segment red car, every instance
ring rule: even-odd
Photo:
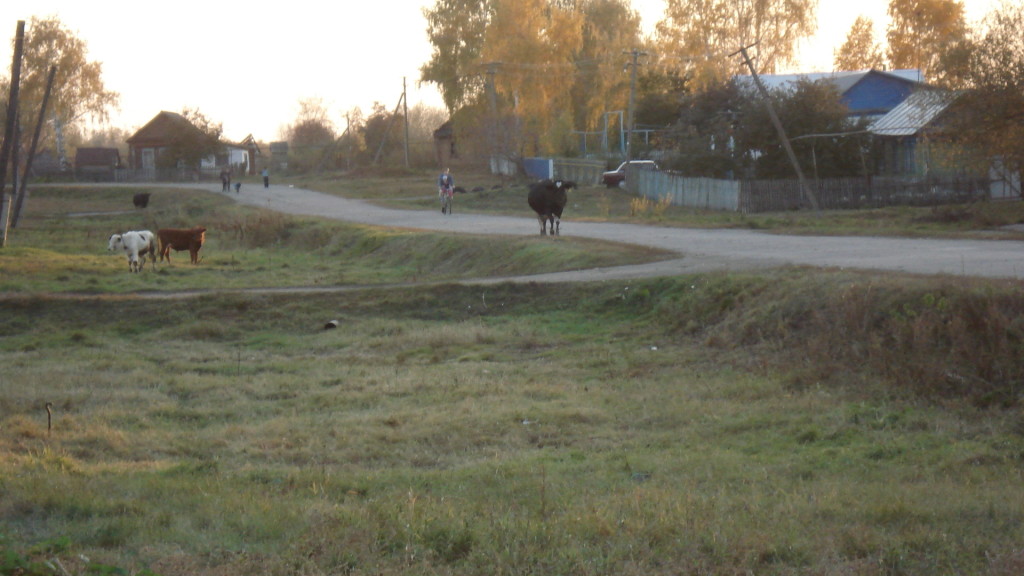
[[[642,167],[650,167],[656,170],[658,166],[653,160],[633,160],[624,162],[615,170],[607,171],[602,174],[602,182],[609,187],[616,187],[625,181],[626,176],[627,166],[631,168]]]

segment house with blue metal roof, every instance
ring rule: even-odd
[[[925,86],[920,70],[905,70],[881,71],[873,70],[767,75],[758,75],[761,81],[769,91],[793,89],[798,81],[829,82],[835,86],[843,103],[849,108],[849,116],[854,119],[864,118],[869,120],[881,117],[896,107],[915,91]],[[752,76],[737,76],[737,81],[742,85],[753,85]]]

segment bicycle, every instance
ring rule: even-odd
[[[452,207],[454,192],[453,188],[449,187],[439,189],[439,198],[441,205],[441,210],[442,214],[452,214]]]

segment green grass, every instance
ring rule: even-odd
[[[174,189],[154,190],[149,208],[143,211],[125,210],[135,190],[103,190],[95,194],[79,189],[54,188],[33,191],[24,223],[10,233],[8,246],[0,254],[0,292],[26,293],[53,292],[106,293],[275,287],[340,287],[356,285],[446,281],[464,277],[483,277],[526,274],[645,262],[668,257],[668,253],[650,249],[577,238],[560,238],[555,242],[534,236],[502,237],[420,233],[347,224],[311,218],[298,218],[235,205],[216,194]],[[189,265],[187,253],[172,253],[172,262],[136,275],[117,274],[128,269],[124,255],[106,252],[108,236],[117,231],[205,225],[208,229],[200,266]]]
[[[38,282],[0,301],[0,574],[44,575],[69,574],[537,574],[964,574],[1017,575],[1023,567],[1024,509],[1019,481],[1024,442],[1019,390],[1024,377],[1024,303],[1020,283],[797,269],[587,284],[385,285],[418,246],[449,246],[453,239],[341,227],[314,220],[287,220],[288,235],[264,248],[267,260],[290,262],[275,272],[289,284],[301,284],[310,230],[330,230],[340,261],[361,279],[350,290],[309,294],[222,292],[182,298],[144,298],[108,293],[133,280],[104,246],[70,241],[80,234],[133,223],[127,215],[54,221],[74,228],[46,225],[38,215],[26,223],[43,255],[67,257],[36,275],[19,271],[22,283]],[[494,269],[476,251],[504,254],[497,243],[480,249],[475,240],[430,263],[450,279]],[[97,298],[51,297],[93,251],[110,268],[96,275]],[[211,242],[199,268],[177,261],[149,279],[181,276],[178,286],[195,288],[223,273],[204,276],[227,246]],[[195,218],[231,208],[199,193]],[[36,254],[0,254],[4,277]],[[548,267],[578,247],[549,241]],[[528,265],[505,255],[492,257],[517,273]],[[177,208],[156,205],[154,211],[174,221]]]

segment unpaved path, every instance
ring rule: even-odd
[[[562,234],[654,247],[677,252],[680,258],[632,266],[559,272],[516,279],[535,281],[574,281],[666,276],[707,271],[769,268],[787,265],[890,271],[927,275],[944,275],[1023,279],[1024,275],[1024,241],[983,240],[910,239],[873,237],[789,236],[748,230],[675,228],[612,223],[573,222],[570,210],[562,224]],[[518,217],[459,213],[456,197],[455,215],[442,215],[439,210],[398,210],[284,185],[243,184],[239,194],[221,192],[219,183],[179,185],[223,194],[237,202],[289,214],[318,216],[352,222],[403,228],[478,234],[513,235],[538,234],[539,226],[524,202],[524,216]],[[483,283],[500,282],[511,278],[496,278],[476,281]]]

